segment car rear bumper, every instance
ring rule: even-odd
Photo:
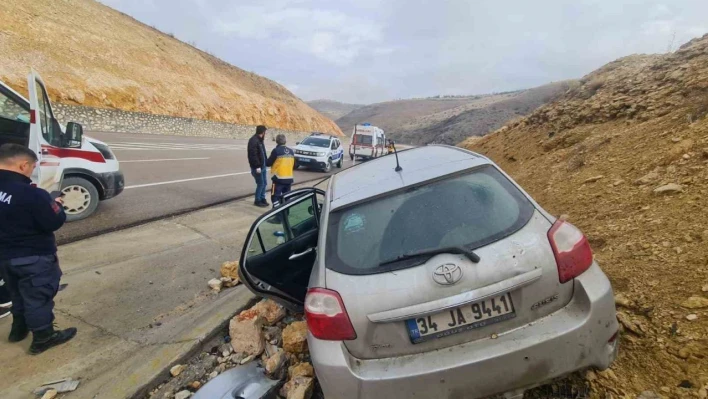
[[[123,173],[119,170],[114,172],[102,173],[98,174],[97,177],[104,189],[104,196],[100,199],[104,200],[112,198],[118,195],[123,191],[125,186],[125,182]]]
[[[424,397],[449,398],[456,397],[475,398],[530,388],[548,380],[592,366],[602,369],[608,368],[617,355],[617,341],[609,342],[618,330],[613,294],[610,282],[595,262],[589,270],[574,280],[574,296],[565,307],[550,315],[517,329],[500,334],[494,339],[490,338],[422,354],[371,360],[357,359],[350,355],[341,342],[319,340],[311,336],[308,337],[314,367],[326,397],[335,398]]]

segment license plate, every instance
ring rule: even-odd
[[[415,344],[429,340],[443,337],[511,319],[516,316],[510,293],[489,298],[473,303],[437,313],[413,319],[406,320],[406,326],[409,332],[411,342]]]
[[[310,162],[311,160],[312,159],[304,158],[296,158],[297,162]]]

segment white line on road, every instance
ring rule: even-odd
[[[169,181],[160,182],[144,184],[130,186],[126,186],[125,189],[130,189],[148,187],[162,185],[179,183],[186,182],[217,178],[233,176],[249,174],[252,172],[239,172],[237,173],[233,173],[218,175],[210,176],[195,178],[184,179]]]
[[[174,161],[195,160],[206,160],[211,159],[207,157],[203,157],[201,158],[185,158],[163,159],[159,159],[137,160],[122,160],[118,161],[122,164],[123,163],[150,162],[154,162],[169,161]]]

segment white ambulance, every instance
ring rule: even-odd
[[[387,152],[385,133],[381,128],[366,123],[364,124],[356,125],[353,130],[352,139],[349,146],[349,151],[350,159],[354,160],[355,158],[370,159],[385,155]]]
[[[99,201],[114,197],[124,190],[124,178],[114,154],[105,143],[83,135],[83,128],[79,123],[70,122],[64,127],[55,119],[45,86],[41,78],[36,72],[32,71],[28,77],[29,101],[24,97],[0,81],[0,145],[7,143],[17,143],[31,148],[37,155],[39,162],[31,179],[36,185],[50,192],[61,191],[68,222],[89,217],[96,209]]]

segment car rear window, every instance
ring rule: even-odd
[[[355,144],[371,145],[373,141],[372,136],[368,135],[362,135],[360,134],[355,136],[355,141],[354,139]]]
[[[482,247],[512,234],[524,226],[533,215],[534,207],[522,193],[501,173],[494,166],[485,166],[461,175],[415,186],[388,196],[330,213],[327,236],[326,261],[327,268],[346,274],[374,274],[414,266],[409,262],[395,262],[380,266],[380,264],[410,253],[440,248],[463,246],[472,249]]]
[[[308,137],[300,144],[311,146],[326,148],[329,147],[330,140],[329,139]]]

